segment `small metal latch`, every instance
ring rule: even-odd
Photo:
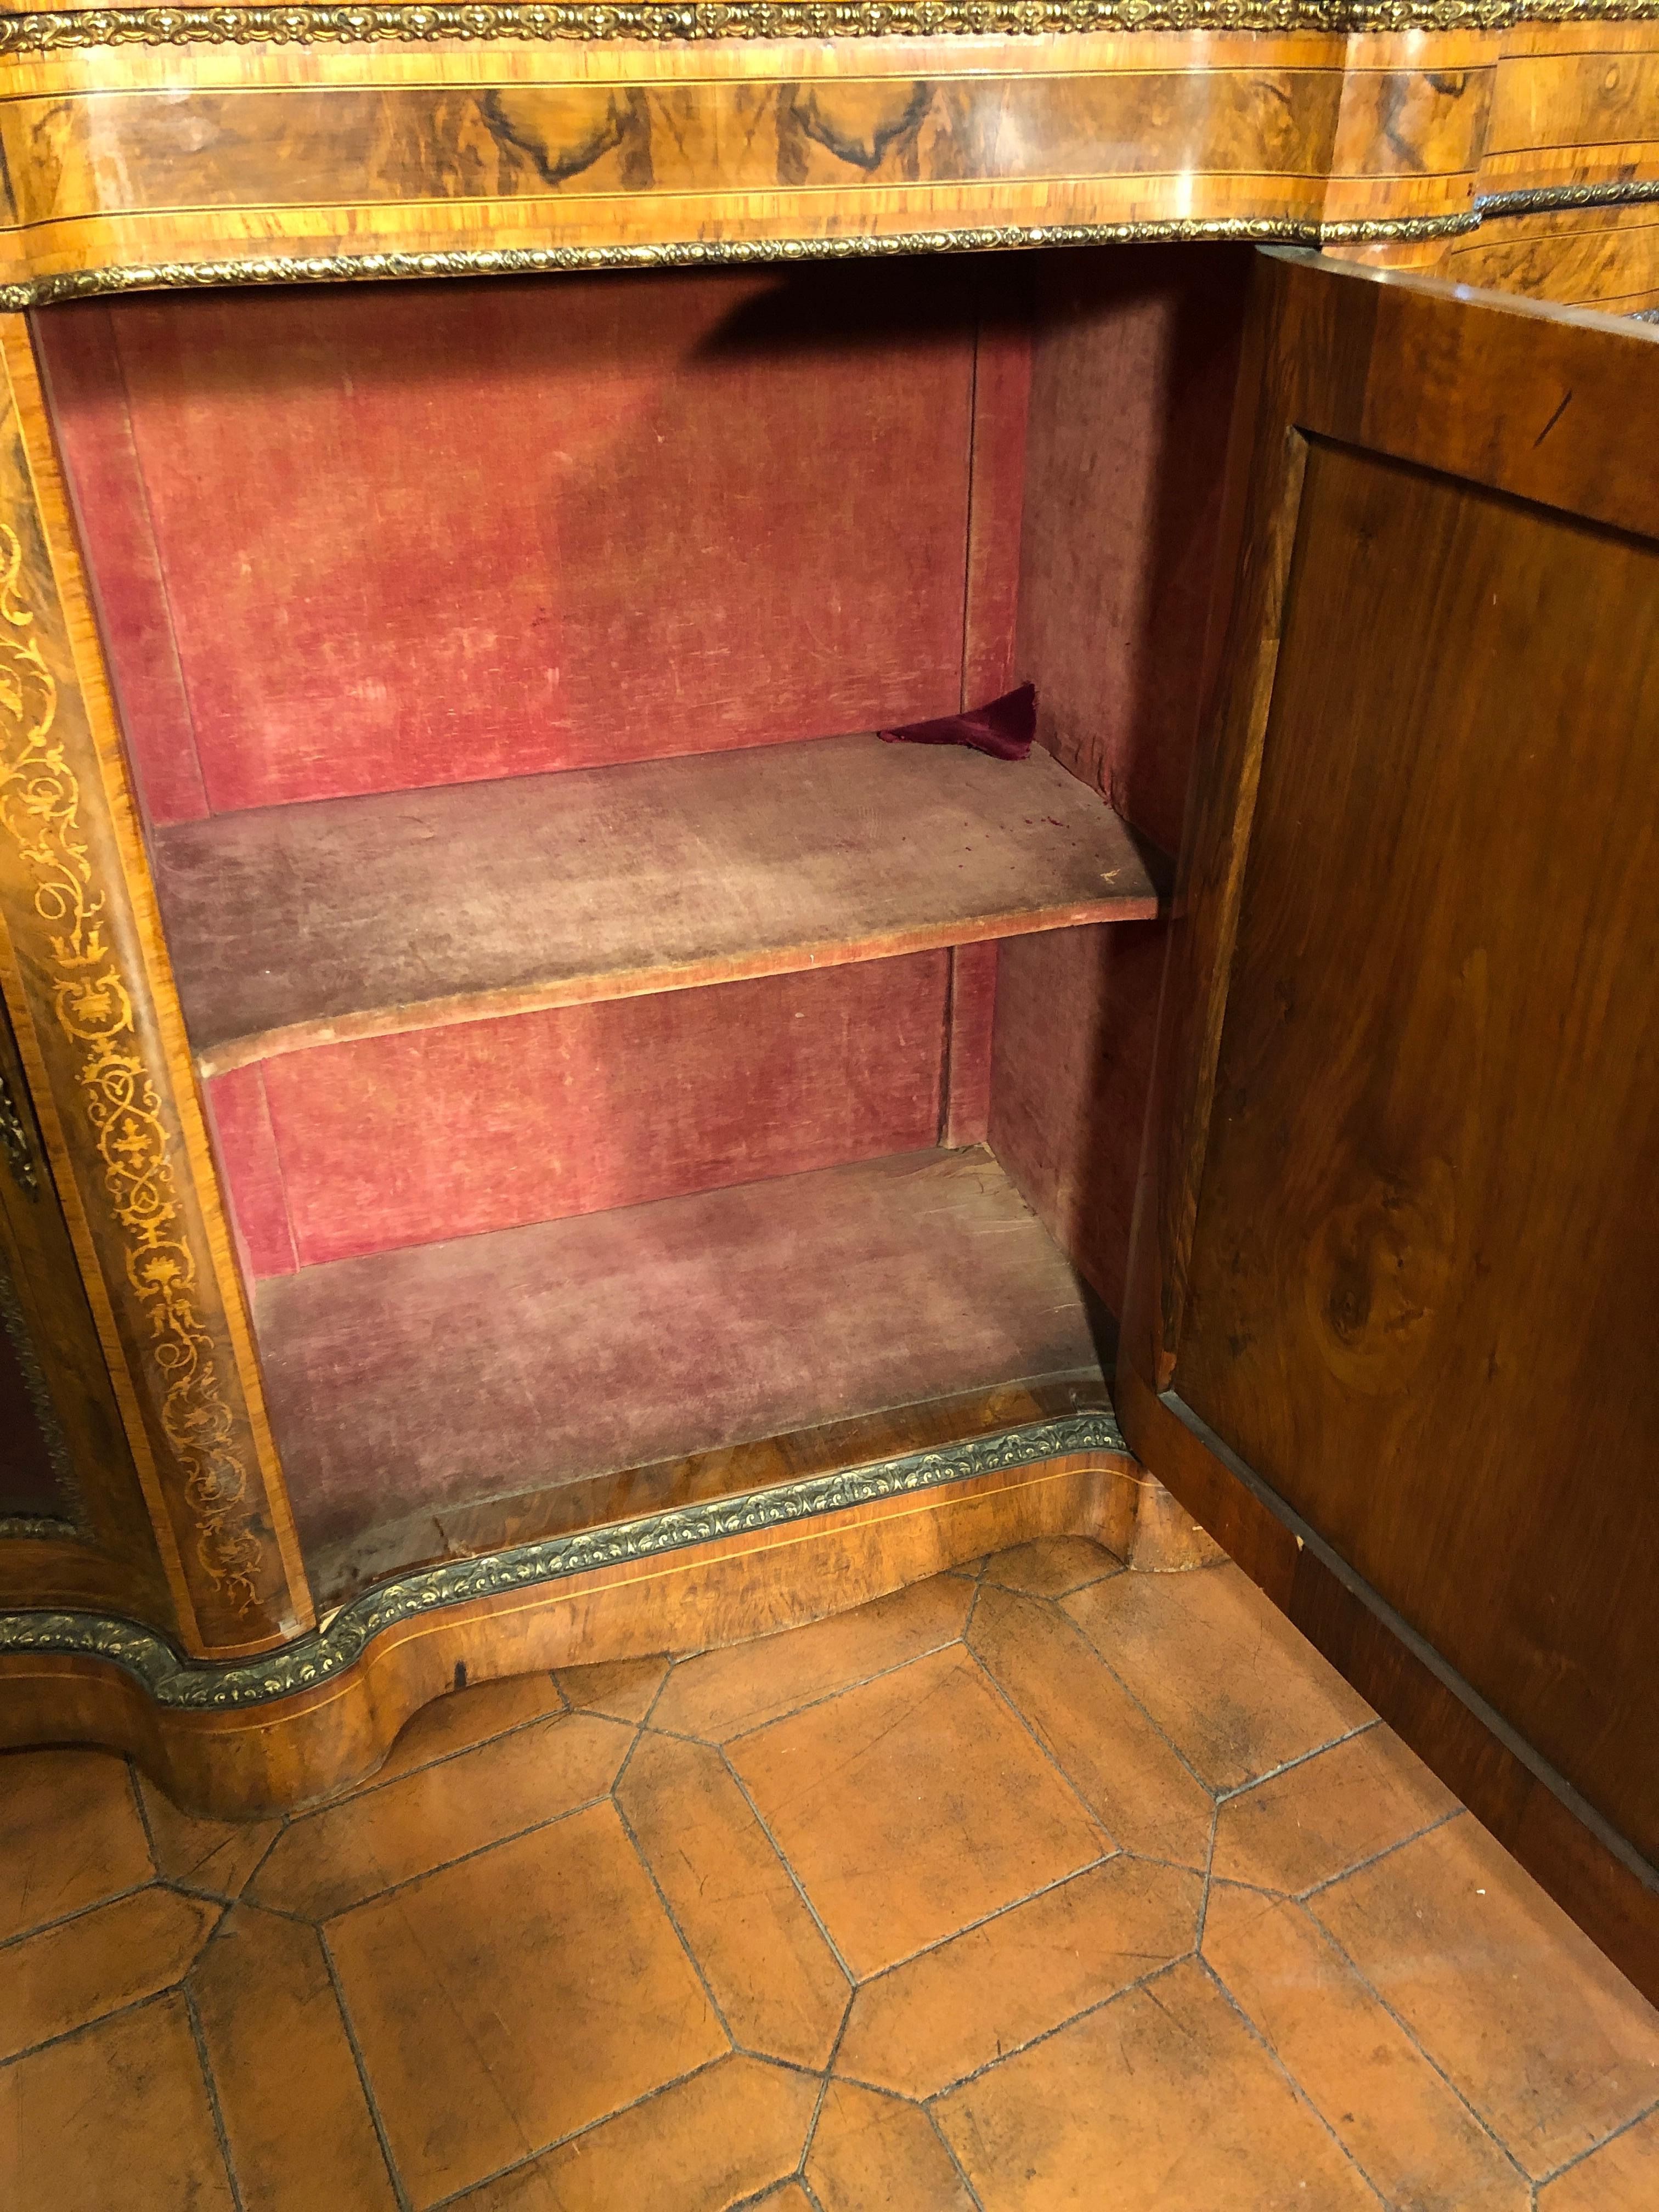
[[[0,1073],[0,1144],[13,1176],[21,1189],[31,1198],[39,1194],[40,1184],[33,1150],[23,1117],[7,1083],[4,1074]]]

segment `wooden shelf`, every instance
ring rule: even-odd
[[[1092,791],[1039,750],[1017,765],[958,749],[889,744],[867,734],[544,775],[261,809],[164,829],[155,836],[157,881],[192,1045],[207,1075],[307,1045],[841,963],[1089,922],[1152,917],[1161,896],[1160,860]]]
[[[270,1409],[307,1558],[326,1565],[328,1584],[446,1553],[446,1522],[483,1501],[506,1498],[1028,1378],[1097,1370],[1094,1339],[1073,1273],[988,1151],[908,1154],[321,1266],[258,1285],[256,1321]]]

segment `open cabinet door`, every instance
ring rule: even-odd
[[[1260,258],[1231,463],[1237,579],[1186,834],[1121,1352],[1119,1411],[1138,1454],[1647,1993],[1659,1998],[1659,331],[1277,252]]]

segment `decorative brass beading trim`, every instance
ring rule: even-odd
[[[814,0],[633,0],[633,5],[557,4],[545,5],[402,6],[80,9],[21,14],[0,20],[0,53],[125,46],[584,40],[694,41],[728,38],[762,40],[1043,36],[1083,33],[1183,32],[1350,33],[1504,29],[1522,23],[1652,20],[1659,11],[1659,0],[841,0],[814,5]]]
[[[149,1354],[159,1376],[161,1425],[183,1472],[185,1492],[198,1522],[198,1557],[228,1602],[241,1611],[255,1601],[261,1543],[248,1524],[246,1472],[233,1443],[233,1418],[220,1386],[215,1343],[196,1306],[194,1256],[178,1231],[179,1205],[156,1091],[139,1050],[131,997],[101,922],[103,905],[80,823],[82,788],[55,732],[58,686],[33,631],[35,616],[16,597],[23,551],[15,531],[0,521],[0,826],[10,834],[34,885],[33,907],[48,932],[57,1021],[78,1051],[80,1100],[100,1157],[112,1215],[125,1237],[126,1278],[151,1330]]]
[[[18,1612],[0,1615],[0,1653],[55,1653],[104,1658],[137,1677],[159,1705],[174,1710],[223,1711],[256,1706],[326,1682],[355,1664],[374,1638],[398,1623],[477,1600],[620,1565],[1071,1455],[1128,1451],[1113,1412],[1107,1408],[1030,1423],[994,1434],[717,1501],[669,1510],[633,1521],[550,1539],[407,1575],[365,1593],[342,1608],[325,1627],[256,1661],[216,1664],[186,1661],[156,1632],[114,1617],[77,1612]]]
[[[1479,195],[1473,204],[1480,222],[1534,214],[1603,206],[1633,205],[1659,201],[1659,179],[1625,179],[1601,182],[1552,185]]]
[[[1462,234],[1478,227],[1474,213],[1329,223],[1278,217],[1182,218],[1090,225],[982,228],[963,230],[776,240],[748,239],[580,247],[559,246],[276,258],[149,264],[76,271],[0,286],[0,311],[12,311],[137,290],[707,267],[1127,243],[1221,241],[1296,246],[1396,241]]]

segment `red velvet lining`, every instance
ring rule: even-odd
[[[981,708],[967,712],[879,730],[883,740],[933,745],[963,745],[1004,761],[1021,761],[1029,757],[1036,731],[1036,696],[1034,686],[1027,682]]]

